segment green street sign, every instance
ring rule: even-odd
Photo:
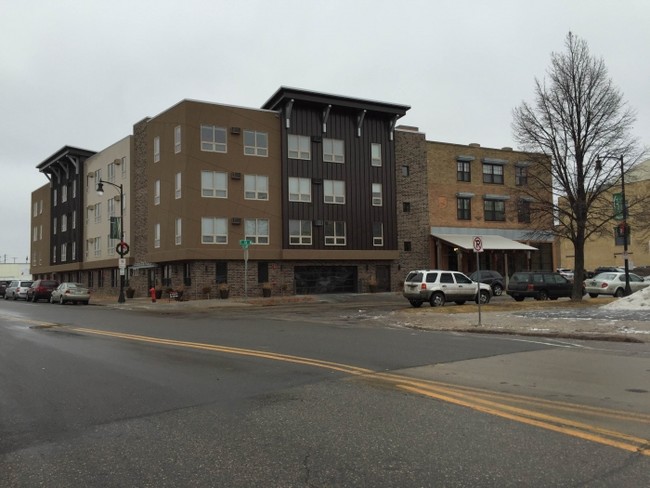
[[[252,241],[244,239],[239,241],[240,246],[245,250],[249,247]]]

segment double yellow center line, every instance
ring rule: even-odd
[[[564,412],[568,418],[572,413],[584,417],[591,417],[595,420],[613,419],[617,421],[630,423],[634,426],[641,424],[650,425],[650,415],[639,413],[619,411],[561,402],[557,402],[518,395],[514,395],[420,379],[389,373],[381,373],[368,369],[334,362],[251,349],[231,347],[205,343],[192,342],[84,328],[72,327],[68,329],[77,332],[134,341],[267,359],[327,369],[362,378],[368,381],[380,382],[408,392],[469,408],[477,411],[628,451],[650,456],[650,440],[558,416],[556,412]]]

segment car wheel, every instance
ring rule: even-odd
[[[439,292],[433,293],[430,299],[430,305],[433,307],[438,307],[443,306],[445,302],[445,298],[443,294]]]
[[[419,300],[410,299],[409,302],[412,306],[416,308],[421,307],[421,306],[423,302]]]
[[[620,298],[624,296],[624,290],[622,288],[618,288],[615,292],[614,295],[616,298]]]
[[[600,295],[596,293],[589,293],[589,296],[592,298],[596,298]]]
[[[489,303],[490,299],[490,293],[484,290],[481,290],[479,294],[479,298],[475,301],[478,303],[478,299],[480,299],[480,303],[482,304],[486,304]]]
[[[493,294],[496,296],[501,296],[503,292],[503,288],[500,284],[496,284],[493,288]]]
[[[549,298],[547,291],[543,290],[538,291],[537,300],[544,301],[548,300]]]
[[[525,297],[513,297],[515,301],[519,302],[523,301]]]

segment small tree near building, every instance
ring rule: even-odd
[[[636,139],[630,135],[636,113],[627,107],[622,95],[610,79],[603,60],[592,56],[585,41],[569,33],[565,42],[566,52],[551,54],[551,65],[547,72],[548,79],[535,80],[535,98],[532,104],[524,102],[513,111],[513,131],[515,139],[524,150],[542,155],[534,161],[535,171],[530,172],[535,183],[519,189],[531,202],[531,211],[539,216],[544,215],[554,220],[552,231],[556,236],[569,240],[574,246],[575,280],[572,299],[581,300],[584,275],[584,245],[589,236],[611,230],[615,217],[610,197],[613,186],[620,184],[622,174],[627,173],[643,155]],[[643,202],[627,198],[630,213]],[[542,218],[533,221],[548,221]]]

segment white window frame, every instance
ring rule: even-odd
[[[294,134],[288,134],[287,143],[288,141],[288,158],[292,159],[311,160],[311,137]]]
[[[160,248],[161,235],[160,232],[160,223],[156,223],[155,225],[154,223],[154,248]]]
[[[311,192],[311,178],[289,177],[288,180],[288,185],[289,201],[296,202],[303,202],[308,203],[312,201]]]
[[[61,216],[61,232],[66,232],[67,230],[67,216],[68,215],[64,214],[62,215]]]
[[[227,153],[227,132],[226,128],[212,125],[201,125],[200,130],[201,146],[201,150],[207,152]]]
[[[57,206],[58,194],[56,187],[53,191],[53,205],[55,208],[56,204]]]
[[[182,219],[180,218],[176,218],[175,221],[175,245],[180,245],[182,242]]]
[[[289,220],[289,245],[312,245],[312,220]]]
[[[121,160],[121,174],[123,179],[126,177],[127,173],[126,157],[122,157]]]
[[[266,201],[269,200],[269,178],[265,175],[244,175],[244,199],[249,200],[262,200]]]
[[[342,246],[346,245],[346,225],[345,221],[326,221],[324,227],[324,232],[325,246]]]
[[[67,185],[63,185],[61,188],[61,201],[62,203],[67,202],[68,195],[67,194]]]
[[[178,171],[175,175],[175,199],[180,199],[182,195],[182,173]]]
[[[244,154],[253,156],[266,157],[268,156],[268,132],[260,132],[252,130],[244,130]]]
[[[61,257],[60,261],[62,262],[66,262],[67,260],[67,243],[62,243],[61,246]]]
[[[384,244],[383,231],[383,223],[381,222],[373,222],[372,232],[373,234],[373,246],[383,246]]]
[[[372,183],[372,206],[383,206],[383,191],[382,184],[380,183]]]
[[[112,162],[107,165],[107,181],[114,182],[115,180],[115,166],[113,162]]]
[[[202,171],[201,174],[201,196],[205,198],[228,198],[228,172]]]
[[[371,166],[376,167],[382,167],[382,145],[379,143],[371,143]]]
[[[178,125],[174,127],[174,150],[175,154],[177,154],[181,152],[181,127],[182,126]]]
[[[244,219],[244,225],[245,239],[250,240],[252,244],[261,245],[268,245],[270,242],[269,236],[270,232],[269,225],[269,219]]]
[[[99,202],[94,205],[94,222],[99,224],[102,220],[101,215],[101,202]]]
[[[38,238],[38,228],[39,227],[35,226],[33,228],[33,242],[37,242]]]
[[[33,205],[33,217],[36,217],[38,214],[38,202],[34,202]]]
[[[202,217],[201,222],[201,244],[228,244],[228,222],[227,218],[219,217]]]
[[[322,142],[323,152],[323,162],[341,163],[345,163],[345,159],[344,155],[345,149],[345,145],[343,140],[327,138],[323,138]]]
[[[160,136],[156,136],[153,140],[153,162],[156,163],[160,161]]]
[[[72,261],[76,260],[76,243],[77,242],[73,241],[71,243],[71,259]]]
[[[72,229],[76,229],[77,213],[76,208],[72,213]]]
[[[100,257],[101,255],[101,239],[98,237],[97,236],[94,240],[94,256],[96,257]]]
[[[160,179],[158,179],[154,181],[154,205],[160,205],[160,201],[161,195],[160,196],[161,188],[161,183]]]
[[[54,217],[53,220],[53,234],[55,235],[57,234],[58,222],[57,217]]]
[[[345,189],[345,181],[341,180],[323,180],[323,187],[324,203],[337,204],[346,204]]]

